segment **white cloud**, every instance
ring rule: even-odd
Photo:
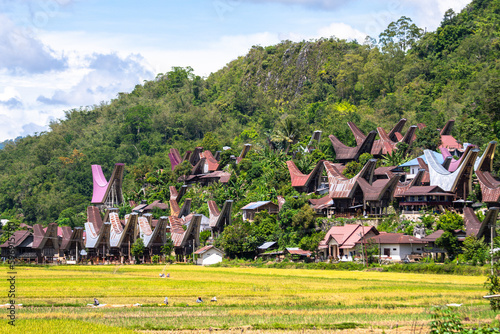
[[[107,101],[115,97],[118,92],[127,92],[133,89],[136,84],[140,83],[145,79],[149,79],[154,75],[143,65],[144,59],[139,55],[130,55],[125,58],[119,57],[116,53],[106,54],[93,53],[95,54],[86,57],[88,63],[86,67],[90,71],[84,75],[78,83],[69,89],[60,89],[55,91],[51,97],[41,95],[37,97],[37,102],[50,105],[77,106],[84,106],[96,104],[102,101]]]
[[[361,43],[363,42],[367,34],[355,29],[349,25],[344,23],[333,23],[328,26],[319,29],[318,31],[319,37],[329,37],[334,36],[340,39],[352,40],[356,40]]]
[[[470,0],[408,0],[408,3],[415,8],[416,16],[411,18],[422,28],[426,28],[429,31],[433,31],[438,27],[442,20],[446,11],[451,8],[458,14],[463,9],[472,1]]]
[[[34,36],[32,36],[26,31],[16,26],[7,16],[0,14],[0,68],[7,69],[11,74],[34,73],[41,73],[53,70],[63,70],[66,66],[66,61],[65,57],[56,57],[53,51]]]

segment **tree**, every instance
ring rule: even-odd
[[[412,144],[414,153],[416,151],[420,152],[424,149],[435,150],[441,145],[441,138],[439,133],[436,129],[432,129],[432,128],[428,126],[423,129],[418,131],[416,140]]]
[[[165,243],[161,248],[161,253],[165,255],[166,256],[170,256],[174,248],[174,245],[170,234],[167,234],[166,242]]]
[[[205,150],[209,150],[213,153],[220,149],[220,145],[214,134],[211,132],[206,132],[204,136],[201,145]]]
[[[184,161],[175,167],[174,172],[175,178],[177,179],[191,175],[192,167],[188,160]]]
[[[325,237],[325,232],[320,231],[322,232],[317,232],[302,238],[299,243],[299,248],[303,250],[311,251],[315,254],[317,253],[319,244],[321,240]]]
[[[143,255],[145,250],[144,242],[142,238],[138,238],[134,243],[131,248],[131,254],[135,257],[136,263],[139,263],[139,257]]]
[[[200,244],[205,245],[206,245],[206,241],[210,238],[211,234],[211,231],[209,230],[205,230],[201,232],[199,237],[200,241]]]
[[[459,229],[463,229],[463,218],[456,213],[448,211],[447,210],[444,214],[440,215],[436,223],[436,228],[439,229],[444,230],[444,232],[436,241],[437,246],[443,249],[447,252],[450,259],[454,259],[460,250],[459,244],[457,238],[454,233],[454,231]]]
[[[350,178],[354,177],[356,175],[362,170],[363,166],[362,164],[356,161],[351,161],[346,164],[344,169],[342,172],[342,173],[345,177]]]
[[[272,136],[271,140],[276,143],[284,144],[285,148],[285,153],[288,153],[291,145],[296,143],[299,139],[304,127],[304,122],[300,119],[293,115],[284,114],[280,118],[276,124],[273,136]]]
[[[457,238],[452,231],[445,231],[437,240],[436,238],[435,244],[439,247],[447,251],[448,256],[452,261],[458,253],[459,251],[459,246]]]
[[[237,257],[252,258],[256,254],[256,250],[258,246],[258,242],[254,235],[254,233],[251,224],[240,221],[226,227],[221,235],[215,241],[215,246],[222,248],[228,257],[233,258]]]
[[[411,47],[421,38],[423,31],[414,24],[410,18],[403,16],[395,22],[391,22],[387,28],[379,35],[379,42],[382,46],[382,49],[386,49],[391,48],[395,46],[400,50],[406,53],[410,47]]]
[[[466,237],[463,243],[462,248],[462,254],[463,260],[469,262],[473,265],[484,265],[487,259],[488,253],[488,245],[484,242],[484,238],[478,239],[475,235],[471,235]]]

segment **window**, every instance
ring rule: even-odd
[[[393,251],[396,251],[398,249],[394,248],[393,247]]]
[[[422,249],[418,248],[415,250],[419,251]]]

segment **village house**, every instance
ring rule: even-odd
[[[381,232],[377,235],[366,239],[362,241],[365,245],[370,244],[376,244],[378,247],[378,256],[380,260],[386,260],[394,262],[408,261],[412,255],[417,255],[421,256],[424,251],[426,240],[401,233],[393,233]],[[356,243],[361,245],[361,240]]]
[[[201,248],[194,252],[196,264],[205,266],[206,265],[210,265],[222,262],[224,254],[224,252],[217,248],[212,245],[208,245]]]
[[[321,260],[340,261],[352,261],[357,256],[356,243],[361,240],[375,236],[379,234],[376,228],[372,226],[364,226],[360,224],[347,224],[343,226],[334,226],[329,229],[323,240],[319,242],[318,251]]]
[[[279,211],[279,206],[270,201],[260,201],[256,202],[252,202],[248,204],[241,208],[241,209],[243,216],[243,220],[246,221],[252,221],[254,220],[257,213],[262,211],[266,211],[270,214],[277,214]]]

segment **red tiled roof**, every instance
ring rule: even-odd
[[[442,135],[441,138],[441,145],[437,148],[442,148],[444,147],[450,149],[463,149],[463,146],[459,143],[457,141],[453,136],[449,135]]]
[[[354,247],[355,243],[364,237],[373,230],[374,235],[379,233],[374,226],[363,226],[359,224],[347,224],[343,226],[335,226],[331,227],[327,233],[324,238],[320,243],[320,247],[326,245],[330,237],[334,238],[338,243],[340,248],[350,248]]]

